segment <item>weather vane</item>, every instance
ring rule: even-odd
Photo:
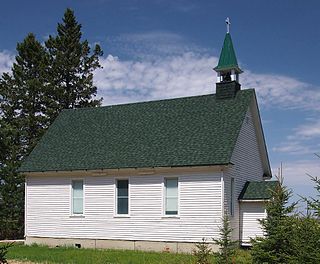
[[[227,33],[231,32],[230,31],[230,27],[231,23],[229,17],[227,17],[225,21],[227,26]]]

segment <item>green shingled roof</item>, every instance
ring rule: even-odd
[[[246,183],[239,197],[239,200],[266,200],[270,199],[272,195],[272,191],[275,190],[276,187],[278,183],[278,181],[260,181],[258,182],[246,182]]]
[[[230,33],[227,33],[225,37],[218,64],[214,69],[217,71],[222,71],[226,70],[235,69],[239,72],[241,72],[240,68],[239,68],[236,56],[231,37]]]
[[[233,99],[217,100],[214,94],[201,96],[137,103],[102,107],[98,108],[85,108],[62,111],[46,133],[20,168],[20,172],[43,171],[61,171],[70,170],[157,167],[184,166],[216,165],[229,163],[241,126],[250,102],[254,96],[254,89],[239,91]]]

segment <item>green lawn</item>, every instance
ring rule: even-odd
[[[57,248],[51,248],[43,246],[30,246],[16,245],[10,249],[8,255],[7,254],[8,259],[12,259],[26,261],[30,261],[38,263],[65,263],[72,264],[70,263],[81,264],[117,264],[194,264],[196,259],[191,255],[183,254],[161,253],[123,250],[105,250],[81,249],[61,247]],[[247,264],[251,263],[249,253],[245,251],[239,251],[237,255],[236,262],[238,264]],[[215,264],[214,257],[212,258],[212,263]]]

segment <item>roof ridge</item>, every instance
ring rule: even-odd
[[[90,110],[97,109],[107,108],[124,106],[133,105],[143,104],[152,103],[162,102],[166,101],[170,101],[179,100],[205,97],[212,96],[216,96],[216,93],[209,93],[211,94],[196,95],[190,96],[186,96],[173,98],[159,99],[155,100],[143,101],[127,103],[122,103],[109,105],[105,105],[97,107],[87,107],[68,109],[62,109],[62,111]],[[243,89],[240,91],[238,92],[244,92],[256,90],[253,88],[249,88],[247,89]]]
[[[186,96],[173,98],[161,99],[145,101],[134,102],[128,103],[122,103],[110,105],[105,105],[97,107],[87,107],[68,109],[62,109],[62,111],[67,111],[84,110],[88,110],[105,108],[116,107],[131,105],[145,104],[148,103],[154,103],[166,101],[170,101],[186,99],[190,98],[197,98],[210,96],[214,96],[216,95],[215,93],[211,93],[211,94],[198,95],[190,96]],[[250,89],[245,89],[248,90]]]

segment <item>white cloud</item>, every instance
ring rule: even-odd
[[[115,56],[109,55],[101,60],[102,67],[104,68],[96,72],[95,76],[96,84],[99,90],[99,95],[104,97],[104,104],[110,104],[115,103],[178,97],[211,93],[215,92],[215,74],[212,70],[212,66],[217,63],[217,58],[206,55],[203,56],[190,52],[179,55],[169,56],[156,60],[136,61],[132,60],[122,61]]]
[[[316,159],[308,160],[301,160],[297,161],[283,162],[283,174],[285,185],[290,186],[311,186],[314,184],[313,183],[308,175],[308,174],[314,176],[312,177],[320,176],[320,159]],[[278,175],[278,168],[273,168],[273,173],[274,175]]]
[[[114,55],[103,56],[101,63],[104,68],[95,72],[95,82],[98,88],[98,95],[104,97],[104,104],[111,104],[169,98],[214,93],[215,89],[216,73],[211,69],[218,63],[218,58],[209,54],[208,50],[191,43],[193,42],[178,34],[164,31],[153,31],[137,34],[124,34],[108,39],[109,46],[118,48],[119,52],[127,55],[125,59],[121,59]],[[276,107],[280,109],[295,109],[320,110],[320,90],[308,84],[287,76],[256,73],[245,68],[244,74],[239,77],[243,88],[255,88],[257,93],[259,102],[262,107]],[[11,53],[4,51],[0,53],[0,73],[10,69],[15,56]],[[306,136],[320,135],[320,121],[317,126],[312,127],[308,131],[303,127],[297,133]]]
[[[1,53],[0,51],[0,77],[3,72],[7,72],[11,69],[14,59],[14,57],[12,53],[6,51],[2,51]]]
[[[169,98],[181,96],[188,96],[215,92],[216,73],[212,69],[218,63],[218,58],[211,55],[208,49],[200,47],[190,40],[181,35],[165,31],[152,31],[142,33],[124,34],[106,39],[111,49],[111,54],[101,60],[104,69],[97,72],[95,76],[100,95],[105,97],[104,103],[109,104],[123,102]],[[263,107],[271,107],[297,109],[320,110],[320,93],[318,88],[293,78],[281,75],[265,74],[258,73],[245,69],[240,78],[243,88],[255,88],[258,95],[258,100]],[[119,58],[112,54],[122,54],[125,59]],[[117,50],[113,51],[114,46]]]
[[[259,99],[263,105],[281,108],[293,109],[297,109],[320,110],[320,106],[319,104],[320,98],[320,94],[319,90],[307,83],[302,82],[294,78],[289,77],[281,75],[259,74],[246,70],[242,77],[242,83],[247,87],[252,87],[256,89]]]
[[[308,139],[313,138],[320,137],[320,120],[316,119],[312,120],[310,120],[309,123],[302,125],[295,129],[296,133],[294,134],[299,137],[304,137],[302,138]]]
[[[196,45],[190,40],[178,34],[172,32],[164,31],[148,31],[150,32],[138,33],[123,34],[116,36],[108,37],[106,41],[108,45],[108,49],[112,53],[128,55],[135,60],[158,60],[164,57],[175,55],[181,55],[188,52],[197,53],[202,53],[208,51],[207,49],[200,47]]]
[[[95,77],[96,83],[99,89],[99,94],[104,96],[104,104],[110,104],[115,103],[159,99],[203,94],[215,92],[216,73],[211,69],[217,64],[218,58],[201,52],[184,52],[180,54],[166,54],[157,58],[145,57],[141,60],[122,60],[115,56],[111,55],[101,59],[101,63],[104,68],[95,73]],[[240,78],[243,88],[255,88],[258,95],[258,99],[263,107],[275,107],[279,109],[297,109],[320,110],[320,92],[316,90],[308,84],[287,76],[263,74],[258,74],[246,69],[245,72]],[[160,55],[162,53],[159,51],[154,53]],[[152,38],[156,38],[153,34]]]
[[[287,141],[289,142],[282,143],[280,146],[274,147],[271,149],[275,152],[286,153],[298,155],[302,155],[315,153],[317,150],[316,146],[310,146],[305,143],[303,143],[299,141]]]
[[[320,146],[319,142],[317,140],[320,136],[320,120],[312,118],[306,118],[307,123],[301,125],[297,127],[292,129],[292,134],[288,136],[286,141],[282,143],[278,146],[271,149],[276,152],[279,152],[291,154],[301,154],[299,155],[311,154],[319,152]]]
[[[284,184],[289,190],[293,191],[291,199],[289,199],[289,202],[301,201],[296,209],[301,212],[305,212],[305,204],[300,197],[314,197],[319,194],[315,189],[315,184],[311,179],[309,175],[315,177],[320,176],[320,159],[314,158],[316,159],[282,162],[282,174],[284,178]],[[273,170],[273,175],[279,175],[279,171],[276,166]],[[274,177],[273,180],[277,180]]]

